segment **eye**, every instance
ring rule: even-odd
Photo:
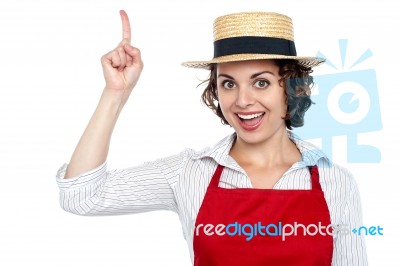
[[[271,83],[267,80],[261,79],[263,80],[258,80],[255,82],[255,86],[259,88],[267,88],[270,84]]]
[[[232,89],[236,86],[234,82],[230,80],[226,80],[222,82],[222,86],[226,89]]]

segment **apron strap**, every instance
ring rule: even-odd
[[[218,187],[221,175],[222,172],[224,167],[222,165],[218,164],[216,171],[215,171],[213,176],[209,185],[209,187]]]
[[[312,185],[311,189],[314,190],[322,191],[322,189],[320,185],[319,178],[319,173],[318,168],[315,164],[314,166],[310,166],[308,167],[310,172],[311,178],[311,185]]]

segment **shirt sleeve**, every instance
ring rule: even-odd
[[[56,179],[60,192],[60,205],[65,211],[80,215],[116,215],[143,212],[157,210],[171,210],[177,212],[177,207],[174,190],[175,185],[182,169],[183,162],[185,161],[185,151],[180,154],[156,160],[156,161],[144,163],[138,166],[129,168],[109,171],[105,163],[92,170],[72,178],[64,179],[66,169],[68,165],[66,163],[58,170]]]
[[[363,234],[358,234],[358,232],[353,232],[353,229],[357,229],[363,226],[362,221],[362,213],[361,202],[357,184],[350,172],[345,169],[344,168],[343,173],[346,177],[348,184],[345,196],[346,197],[343,211],[341,216],[339,228],[337,228],[337,234],[334,240],[333,266],[349,266],[347,265],[361,266],[368,265],[365,243]]]

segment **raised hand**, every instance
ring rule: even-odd
[[[100,165],[106,161],[109,149],[112,133],[120,113],[130,94],[139,79],[143,66],[139,50],[130,45],[131,37],[131,32],[129,20],[125,11],[120,11],[122,21],[123,39],[115,49],[104,55],[101,59],[106,85],[97,107],[86,128],[72,156],[65,174],[65,178],[70,178],[81,174]]]
[[[102,64],[104,77],[106,82],[106,86],[105,90],[108,90],[120,98],[120,99],[124,104],[129,96],[133,88],[136,84],[143,68],[143,64],[140,53],[140,50],[132,46],[131,45],[131,31],[129,19],[127,13],[121,9],[120,13],[122,24],[123,37],[122,40],[116,48],[103,56],[102,55],[101,62]]]

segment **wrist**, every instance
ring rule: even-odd
[[[107,89],[104,89],[104,90],[99,101],[97,109],[102,113],[108,117],[111,118],[117,118],[119,115],[125,104],[124,97],[118,91],[118,93],[111,91]]]
[[[125,90],[123,91],[118,91],[109,89],[106,87],[101,95],[100,104],[106,107],[110,112],[114,112],[118,113],[121,111],[125,104],[128,97],[126,94],[129,92]]]

